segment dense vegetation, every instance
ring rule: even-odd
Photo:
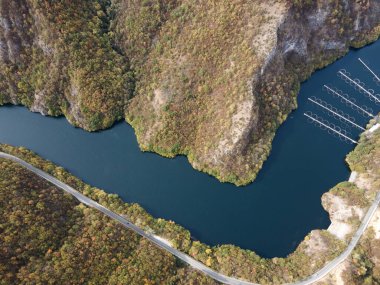
[[[42,159],[25,149],[1,145],[0,150],[16,155],[62,180],[103,205],[127,217],[133,222],[148,231],[159,235],[169,240],[176,247],[216,270],[226,274],[265,284],[276,284],[282,282],[290,282],[304,278],[314,272],[326,262],[336,256],[347,244],[326,231],[314,231],[306,237],[294,253],[285,258],[263,259],[252,251],[244,250],[232,245],[224,245],[212,247],[190,239],[190,233],[173,222],[160,219],[155,219],[136,204],[127,204],[121,201],[116,195],[108,194],[96,188],[90,187],[68,173],[64,169]],[[82,263],[88,266],[92,261],[109,256],[106,248],[119,252],[124,247],[134,247],[136,238],[140,244],[145,242],[133,234],[121,229],[103,216],[83,206],[75,206],[75,220],[66,220],[65,227],[70,228],[69,235],[64,237],[65,244],[70,245],[70,250],[65,246],[56,246],[58,252],[54,258],[46,254],[45,247],[41,252],[53,260],[43,260],[33,266],[28,265],[18,272],[17,276],[23,273],[34,278],[42,278],[44,270],[49,266],[56,269],[68,266],[71,260],[76,263]],[[349,183],[344,183],[337,186],[332,192],[347,200],[348,204],[357,202],[364,207],[368,207],[368,201],[363,198],[363,192]],[[9,212],[17,208],[16,200],[11,199],[6,195],[15,195],[16,191],[10,192],[9,188],[12,183],[12,176],[15,180],[20,179],[15,173],[22,170],[18,168],[17,172],[11,171],[12,175],[4,176],[0,179],[1,185],[8,185],[3,194],[2,201],[12,200]],[[183,272],[174,270],[179,264],[167,256],[162,258],[163,263],[170,263],[165,267],[170,272]],[[76,279],[84,278],[90,280],[95,277],[84,269],[82,273],[76,272]],[[316,253],[309,243],[317,237],[319,243],[323,245]],[[141,272],[136,269],[136,279],[140,275],[145,276],[142,271],[152,272],[157,267],[143,269],[143,264],[139,264]],[[187,284],[194,278],[201,278],[195,273],[185,278],[183,274],[178,278]],[[54,271],[54,278],[62,278],[73,269],[66,271]],[[84,236],[77,237],[79,230],[88,227],[92,229]],[[118,272],[128,273],[132,263],[126,263],[124,268]],[[27,195],[30,188],[23,189],[18,195]],[[112,272],[113,280],[118,280],[118,273]],[[30,175],[24,177],[25,171],[19,173],[20,177],[34,178]],[[38,204],[39,192],[36,199],[30,206]],[[10,227],[10,233],[15,229],[8,225],[2,228]],[[53,196],[60,194],[53,190]],[[97,272],[95,264],[92,273]],[[111,272],[113,267],[111,262],[109,266]],[[78,204],[71,201],[69,205]],[[41,199],[49,199],[42,195]],[[27,227],[33,226],[31,221]],[[96,246],[92,243],[100,241]],[[55,189],[51,185],[48,189]],[[50,205],[45,201],[43,205]],[[58,233],[51,236],[58,237]],[[98,236],[93,240],[91,236]],[[60,260],[63,256],[67,260]],[[144,261],[149,264],[149,259]],[[102,257],[96,255],[102,253]],[[27,201],[32,199],[26,197]],[[146,256],[140,252],[139,255]],[[80,225],[78,229],[75,225]],[[17,231],[12,234],[16,235]]]
[[[158,249],[149,242],[98,212],[78,203],[75,199],[18,165],[5,159],[0,160],[0,284],[182,284],[215,284],[212,280],[190,269],[169,254]],[[264,259],[252,252],[229,245],[210,247],[197,241],[191,240],[189,232],[172,222],[153,218],[137,205],[124,203],[115,195],[109,194],[85,184],[62,169],[40,158],[26,149],[0,145],[0,151],[11,153],[50,173],[59,179],[66,182],[93,199],[128,218],[147,231],[156,233],[168,239],[176,247],[220,272],[264,284],[275,284],[299,280],[311,274],[339,253],[347,244],[348,239],[341,241],[327,231],[314,231],[308,235],[294,253],[285,258]],[[371,180],[371,187],[365,191],[348,182],[340,183],[328,193],[343,198],[347,205],[366,209],[380,185],[379,160],[380,130],[370,135],[363,135],[358,146],[348,157],[349,164],[364,177]],[[375,239],[373,230],[369,229],[349,260],[350,263],[343,276],[346,284],[380,284],[380,265],[376,261],[380,253],[380,239]],[[312,243],[318,240],[318,248],[313,248]],[[359,221],[354,220],[351,225],[358,226]]]
[[[378,261],[380,257],[380,240],[378,235],[376,239],[375,232],[380,230],[377,228],[370,228],[363,237],[351,256],[349,266],[344,273],[344,280],[345,284],[350,285],[362,284],[365,285],[376,285],[380,284],[380,264]],[[360,174],[361,178],[368,182],[369,186],[366,192],[367,197],[373,198],[380,189],[380,132],[378,131],[368,136],[363,135],[360,141],[360,143],[354,151],[348,155],[347,160],[351,168],[352,169]]]
[[[18,165],[5,159],[0,159],[0,284],[133,284],[137,285],[146,284],[215,284],[213,281],[179,263],[175,258],[133,232],[124,228],[104,215],[79,203],[75,199]]]
[[[0,105],[6,103],[23,104],[35,111],[50,115],[64,115],[75,125],[91,131],[109,127],[117,120],[124,118],[134,127],[141,149],[172,157],[178,154],[186,154],[193,166],[222,180],[241,185],[253,181],[270,151],[270,146],[276,130],[296,104],[299,82],[305,79],[316,69],[328,64],[347,51],[349,45],[359,46],[377,38],[380,32],[377,1],[347,1],[271,0],[266,1],[254,0],[194,1],[190,0],[64,0],[60,1],[40,0],[16,0],[0,2],[0,12],[4,24],[0,26],[0,58]],[[315,30],[309,22],[321,9],[326,11],[325,22]],[[297,53],[297,48],[292,52],[284,52],[288,42],[306,42],[307,50]],[[328,51],[314,42],[314,38],[323,38],[324,42],[341,43]],[[358,29],[353,29],[355,23],[360,23]]]
[[[363,237],[351,256],[350,261],[350,265],[348,269],[344,272],[344,284],[351,285],[361,284],[362,285],[380,285],[380,264],[378,261],[380,254],[380,239],[375,238],[374,230],[370,229]]]
[[[296,105],[295,98],[301,80],[306,79],[314,69],[322,67],[343,53],[336,51],[313,54],[309,66],[293,54],[283,62],[279,57],[266,66],[268,53],[277,40],[287,36],[286,29],[279,30],[277,25],[288,12],[301,27],[305,23],[302,15],[316,7],[318,1],[302,0],[254,1],[126,0],[16,0],[0,2],[1,22],[0,29],[0,105],[6,103],[23,104],[36,111],[55,116],[63,114],[74,124],[91,131],[106,128],[124,117],[133,125],[143,149],[169,156],[185,153],[196,168],[209,172],[222,180],[240,184],[248,183],[254,178],[270,151],[270,143],[276,129]],[[188,268],[163,251],[95,211],[87,208],[49,184],[11,162],[0,159],[0,284],[58,283],[63,284],[214,284],[211,280]],[[1,145],[1,150],[15,154],[64,181],[98,202],[123,215],[142,228],[170,240],[174,246],[220,272],[264,284],[296,281],[311,274],[341,251],[347,241],[341,241],[327,231],[313,231],[288,258],[263,259],[255,253],[230,245],[211,247],[191,239],[189,232],[173,222],[154,218],[137,204],[126,204],[117,197],[85,184],[62,169],[24,149]],[[380,32],[376,22],[370,29],[353,36],[354,17],[345,13],[346,1],[326,1],[331,13],[327,15],[328,31],[319,29],[317,36],[326,40],[347,37],[352,45],[359,46],[377,38]],[[352,256],[352,268],[346,280],[348,284],[377,284],[380,278],[380,268],[371,258],[380,248],[369,233]],[[380,161],[372,158],[380,156],[380,135],[378,131],[371,137],[362,136],[360,145],[347,157],[351,168],[367,177],[376,188],[380,187]],[[330,193],[340,197],[349,205],[358,205],[365,210],[376,193],[366,191],[346,182],[336,186]],[[369,12],[370,6],[367,1],[352,1],[363,15]],[[316,255],[311,245],[316,238],[323,247]],[[268,73],[257,73],[264,65]],[[358,226],[358,219],[352,219],[352,225]],[[239,138],[239,130],[246,130]]]
[[[368,136],[362,136],[359,144],[354,151],[349,154],[347,158],[347,162],[352,170],[362,174],[365,174],[375,179],[375,182],[380,182],[377,178],[380,174],[380,159],[378,159],[380,156],[380,150],[378,146],[380,145],[380,135],[378,131]],[[379,188],[380,184],[375,184],[373,188]]]
[[[50,283],[73,284],[213,284],[213,281],[200,274],[189,269],[170,255],[160,250],[134,233],[125,229],[105,216],[80,204],[70,196],[16,164],[4,159],[0,160],[0,284],[29,284],[33,283],[46,284]],[[306,237],[294,253],[285,258],[264,259],[252,252],[230,245],[211,247],[190,239],[190,233],[173,222],[153,218],[138,205],[124,203],[116,196],[85,184],[60,167],[42,159],[26,149],[0,145],[0,150],[13,154],[44,170],[77,189],[94,200],[126,217],[147,231],[157,234],[169,240],[174,246],[214,269],[226,274],[264,284],[275,284],[295,281],[306,277],[313,273],[327,261],[338,255],[347,244],[349,236],[343,242],[327,231],[314,231]],[[363,135],[357,148],[348,156],[347,160],[352,168],[371,181],[371,187],[365,191],[348,182],[340,183],[328,193],[344,200],[347,206],[353,206],[364,209],[368,207],[380,185],[379,159],[380,131],[368,135]],[[379,239],[373,239],[373,233],[369,230],[351,258],[349,266],[344,275],[347,284],[378,284],[380,273],[380,269],[374,258],[379,255],[380,249]],[[349,222],[355,229],[360,221],[355,218]],[[329,205],[323,204],[328,209]]]
[[[177,1],[169,17],[160,17],[160,24],[139,70],[135,96],[127,110],[126,117],[135,130],[142,149],[171,157],[177,154],[185,154],[196,168],[209,173],[219,179],[240,185],[249,183],[254,179],[269,154],[274,133],[292,109],[296,108],[296,95],[299,89],[299,82],[306,79],[316,69],[325,66],[347,51],[348,46],[362,40],[376,39],[380,31],[357,34],[353,30],[355,16],[350,13],[356,9],[368,14],[368,5],[351,1],[326,1],[249,1],[245,0],[225,1]],[[333,42],[342,41],[341,49],[322,48],[313,42],[321,38]],[[319,17],[318,10],[326,10],[325,24],[317,28],[308,22],[308,17]],[[129,35],[129,29],[118,28],[119,33]],[[134,21],[130,28],[139,31],[138,27]],[[301,44],[295,44],[304,41],[307,47],[304,51]],[[290,53],[285,47],[295,46]],[[150,18],[140,17],[148,22]],[[346,8],[351,5],[356,7]]]
[[[109,1],[72,1],[68,0],[62,1],[25,1],[19,0],[1,2],[1,9],[9,18],[16,17],[19,27],[15,26],[0,28],[0,32],[7,38],[11,51],[0,62],[1,69],[0,74],[1,81],[0,88],[0,103],[12,102],[19,103],[51,115],[65,114],[71,122],[88,130],[95,130],[111,126],[115,120],[122,120],[127,100],[132,96],[133,88],[133,76],[129,69],[128,60],[117,52],[109,39]],[[23,12],[20,16],[19,9]]]
[[[257,112],[248,82],[264,60],[256,46],[260,44],[266,45],[265,40],[271,41],[273,22],[270,15],[266,13],[259,1],[246,1],[222,1],[217,4],[213,1],[196,2],[192,1],[180,1],[180,5],[174,10],[159,31],[157,38],[141,68],[141,74],[136,91],[136,98],[131,102],[126,117],[135,129],[139,142],[145,150],[153,151],[171,157],[179,153],[186,154],[192,163],[202,170],[208,172],[222,180],[238,183],[245,179],[242,175],[252,176],[246,172],[254,167],[256,173],[260,169],[262,160],[269,152],[269,148],[264,142],[263,135],[250,137],[255,145],[255,159],[246,153],[242,154],[242,149],[235,149],[231,142],[234,139],[240,140],[240,134],[234,134],[232,129],[245,128],[246,118]],[[273,98],[276,94],[271,93],[273,109],[279,109],[282,103]],[[240,119],[232,120],[233,115],[241,111],[245,112]],[[232,160],[229,153],[237,153]],[[264,33],[269,33],[269,38],[265,39]],[[221,146],[221,141],[225,141],[225,145]],[[240,169],[235,169],[238,164]]]

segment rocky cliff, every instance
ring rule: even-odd
[[[73,124],[91,131],[111,126],[114,121],[123,118],[125,104],[131,96],[133,87],[133,80],[129,68],[128,60],[114,49],[109,38],[109,13],[106,1],[68,1],[13,0],[15,1],[0,1],[0,102],[26,105],[33,111],[48,115],[59,115],[64,114],[69,120]]]
[[[270,146],[276,130],[296,105],[296,96],[300,82],[306,79],[315,69],[320,68],[346,53],[350,46],[358,47],[376,39],[380,33],[380,2],[375,0],[301,1],[270,0],[266,1],[252,0],[217,1],[165,0],[137,1],[125,0],[103,1],[49,1],[17,0],[0,2],[0,103],[26,104],[31,110],[51,115],[63,114],[74,124],[90,131],[108,127],[115,121],[124,117],[134,127],[141,149],[170,157],[185,153],[195,168],[209,173],[221,180],[242,185],[253,180],[270,152]]]

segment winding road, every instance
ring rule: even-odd
[[[202,272],[208,276],[219,282],[231,285],[260,285],[224,275],[215,271],[186,254],[174,248],[164,240],[156,236],[146,232],[142,229],[116,213],[85,196],[73,188],[45,172],[35,167],[23,160],[12,155],[0,151],[0,157],[11,160],[21,165],[27,169],[78,199],[82,203],[103,213],[112,219],[117,221],[125,227],[148,239],[159,247],[169,252],[193,268]],[[378,193],[375,200],[369,209],[361,224],[345,251],[336,258],[328,263],[321,269],[306,279],[302,281],[290,284],[297,285],[307,285],[318,281],[328,274],[349,256],[367,227],[377,208],[380,202],[380,193]]]

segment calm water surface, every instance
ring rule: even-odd
[[[291,114],[289,118],[279,130],[275,138],[271,155],[254,183],[246,187],[239,188],[229,184],[222,184],[212,177],[192,169],[186,158],[166,159],[154,154],[141,152],[138,147],[134,133],[131,127],[125,123],[119,123],[111,129],[97,133],[89,133],[73,127],[63,118],[50,118],[29,112],[23,107],[0,107],[0,142],[29,148],[44,157],[62,166],[91,185],[105,189],[108,193],[117,193],[127,202],[135,202],[140,204],[149,212],[155,216],[173,220],[190,230],[195,238],[212,245],[223,244],[235,244],[244,248],[253,250],[264,257],[285,256],[293,251],[299,243],[311,230],[327,228],[330,220],[321,205],[321,195],[337,183],[348,178],[349,171],[344,162],[344,157],[354,146],[345,143],[308,123],[302,114],[307,110],[313,110],[335,122],[307,101],[308,96],[317,96],[348,112],[338,101],[322,91],[322,85],[328,83],[341,88],[348,92],[362,104],[371,105],[370,101],[349,87],[335,75],[343,67],[375,89],[372,79],[356,59],[360,57],[368,62],[380,75],[380,41],[372,45],[357,51],[352,51],[345,57],[327,68],[317,72],[302,86],[299,98],[299,109]],[[352,112],[361,124],[365,124],[366,120]],[[357,138],[358,132],[352,129],[352,137]],[[374,110],[379,111],[380,109],[372,105]]]

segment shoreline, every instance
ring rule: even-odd
[[[322,234],[329,231],[324,231],[314,230],[311,234],[307,235],[304,240],[299,246],[294,253],[293,252],[290,256],[282,260],[286,260],[297,254],[297,252],[301,251],[301,254],[305,249],[305,245],[307,246],[308,243],[314,239],[315,239],[315,234],[317,234],[317,238],[320,234]],[[336,262],[337,258],[336,258],[331,260],[334,260],[327,263],[327,264],[322,261],[322,264],[324,264],[321,269],[318,270],[314,273],[310,275],[311,277],[307,279],[314,278],[318,277],[318,280],[329,273],[331,270],[328,272],[324,271],[329,265],[332,261],[335,265],[334,264],[334,268],[343,261],[340,259]],[[170,247],[169,243],[173,243],[170,238],[168,238],[159,233],[155,233],[153,229],[153,234],[158,237],[160,237],[159,239],[164,243],[166,247]],[[315,280],[310,283],[301,283],[306,281],[300,281],[293,283],[285,283],[284,281],[284,284],[310,284],[316,281]],[[354,181],[354,177],[356,179],[357,175],[358,175],[356,171],[352,171],[351,176],[351,181]],[[46,161],[40,158],[37,160],[32,159],[31,161],[38,166],[38,162],[39,160],[44,161]],[[195,257],[198,263],[199,262],[205,264],[205,261],[200,258],[195,256]],[[196,241],[195,243],[193,240],[192,245],[193,248],[195,246],[193,245],[198,243],[203,246],[203,245]],[[241,251],[242,252],[250,252],[237,248],[236,249]],[[258,283],[239,283],[242,284],[260,284]],[[190,251],[186,251],[184,252],[189,252],[191,256],[194,256],[191,252],[191,249]],[[328,212],[329,208],[327,207],[323,204],[323,205]],[[317,274],[316,272],[320,272],[322,269],[323,276],[321,276],[321,272]],[[277,259],[275,258],[271,260],[266,260],[272,262],[274,262],[272,261]],[[212,248],[211,251],[217,250],[217,248]],[[175,241],[174,243],[174,247],[177,247],[177,245]],[[16,150],[16,154],[18,150],[14,149],[13,149],[13,153]],[[226,283],[229,284],[240,284],[238,283]],[[317,265],[312,266],[318,268],[319,266]],[[317,252],[314,252],[314,254],[318,254],[318,250]],[[21,158],[25,155],[21,154]],[[377,130],[380,127],[376,127]],[[12,148],[9,150],[12,152]],[[343,251],[342,255],[346,251]],[[30,154],[27,150],[28,155]],[[37,158],[34,154],[32,155]],[[3,146],[3,150],[5,150],[4,148]],[[323,200],[322,198],[322,202],[324,202]],[[189,256],[191,259],[193,258]],[[213,266],[210,267],[214,268]],[[373,127],[370,128],[373,129]],[[371,132],[372,133],[375,131]],[[329,193],[331,192],[326,192]]]
[[[19,164],[35,174],[48,181],[69,194],[73,196],[82,203],[101,212],[121,224],[125,227],[134,231],[138,234],[152,242],[162,249],[167,251],[175,256],[195,269],[198,270],[217,281],[231,285],[260,285],[257,283],[249,282],[222,274],[217,272],[186,254],[174,248],[169,241],[159,236],[145,232],[145,231],[132,223],[125,218],[92,200],[68,185],[45,172],[35,167],[21,159],[12,155],[0,151],[0,157],[11,160]],[[380,191],[362,221],[360,226],[354,235],[344,252],[334,259],[326,264],[319,270],[304,280],[292,283],[283,283],[289,285],[309,285],[319,281],[330,273],[348,258],[358,243],[365,230],[366,230],[380,203]]]

